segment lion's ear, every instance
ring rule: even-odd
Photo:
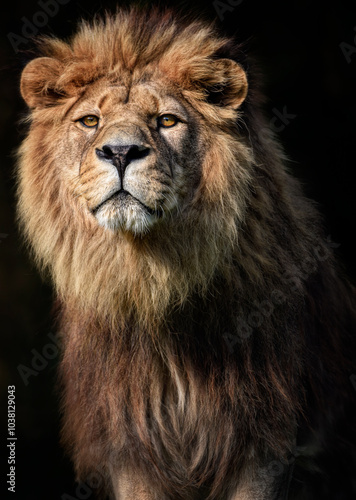
[[[22,97],[30,108],[44,107],[52,103],[61,96],[64,96],[56,88],[56,83],[60,77],[63,66],[58,60],[48,57],[41,57],[33,60],[26,65],[22,73],[20,88]]]
[[[208,100],[214,104],[229,107],[236,109],[242,104],[246,97],[248,88],[247,77],[243,68],[232,59],[222,59],[214,60],[211,72],[211,78],[207,87],[208,93]]]

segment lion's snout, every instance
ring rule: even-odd
[[[101,149],[96,147],[96,154],[98,158],[112,163],[117,169],[122,183],[126,168],[131,162],[135,160],[139,160],[145,158],[150,152],[150,148],[140,144],[119,145],[113,144],[105,144]]]

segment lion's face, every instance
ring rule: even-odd
[[[61,146],[69,159],[63,167],[66,175],[72,179],[70,183],[73,196],[83,199],[88,210],[88,216],[95,217],[98,224],[112,231],[123,230],[138,235],[144,234],[167,217],[184,208],[184,203],[191,198],[199,176],[199,145],[195,139],[196,133],[195,120],[186,103],[176,96],[170,95],[162,85],[152,82],[134,82],[130,85],[122,84],[122,74],[120,81],[110,81],[104,79],[91,86],[72,108],[65,118],[66,139]]]
[[[124,16],[93,35],[89,29],[79,34],[73,43],[73,49],[69,45],[47,42],[49,57],[40,57],[30,62],[23,71],[21,82],[21,93],[32,111],[33,125],[46,145],[46,160],[49,156],[61,184],[87,212],[87,217],[103,228],[115,232],[129,232],[137,236],[143,236],[157,226],[183,213],[188,201],[192,200],[204,172],[202,166],[204,158],[214,142],[224,137],[221,128],[234,127],[238,108],[246,96],[247,88],[246,76],[241,66],[230,59],[216,57],[216,53],[226,41],[213,37],[210,29],[198,24],[179,32],[178,25],[172,24],[175,34],[166,31],[162,24],[161,36],[155,40],[150,28],[143,25],[141,35],[132,25],[127,32],[124,23],[130,19]],[[138,38],[143,34],[147,36],[146,47]],[[99,38],[94,48],[91,44],[92,36]],[[118,47],[111,45],[117,39]]]

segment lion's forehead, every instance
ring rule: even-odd
[[[187,106],[180,95],[175,92],[174,89],[170,89],[154,81],[123,82],[119,81],[113,83],[109,81],[104,80],[96,82],[88,87],[74,109],[75,113],[84,113],[97,110],[104,114],[109,115],[118,111],[137,114],[142,116],[159,114],[164,113],[180,113],[184,119],[188,117]]]

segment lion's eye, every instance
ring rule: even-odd
[[[172,127],[177,124],[179,120],[178,119],[177,117],[171,114],[167,114],[165,115],[161,115],[158,119],[157,121],[159,126],[166,128]]]
[[[95,127],[97,126],[99,122],[99,118],[97,116],[93,115],[87,115],[79,120],[84,126],[89,127]]]

